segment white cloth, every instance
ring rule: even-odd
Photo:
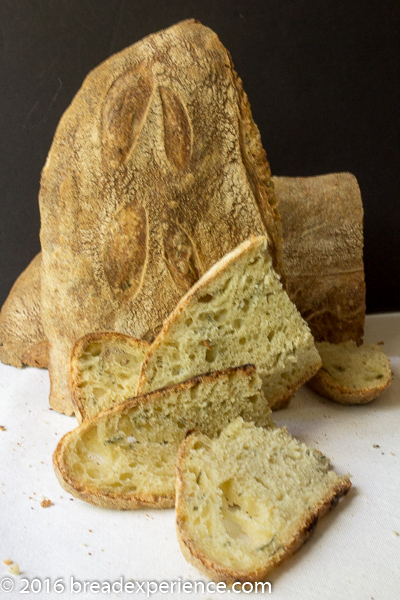
[[[0,431],[0,583],[9,576],[15,587],[13,592],[0,592],[0,598],[21,598],[20,590],[28,585],[22,579],[41,579],[42,593],[30,594],[38,598],[81,598],[85,600],[104,598],[146,598],[144,593],[118,593],[104,594],[95,590],[75,593],[70,589],[71,581],[109,582],[146,581],[205,581],[209,581],[183,559],[176,538],[173,510],[120,511],[97,508],[70,496],[58,484],[52,466],[52,454],[60,437],[78,424],[76,420],[50,410],[48,406],[49,379],[47,371],[28,368],[21,370],[0,364],[0,423],[7,431]],[[400,596],[400,535],[400,494],[400,313],[367,317],[365,342],[385,342],[383,349],[391,359],[394,379],[390,388],[368,406],[343,407],[318,396],[305,386],[299,391],[288,409],[275,413],[274,418],[281,425],[287,425],[289,432],[325,453],[338,473],[350,472],[353,488],[334,510],[322,519],[310,541],[293,557],[271,573],[272,597],[276,600],[398,600]],[[220,599],[233,593],[162,593],[158,591],[151,598],[194,599]],[[4,562],[7,558],[18,563],[22,575],[12,576]],[[58,595],[51,589],[57,579],[61,579],[66,591]],[[46,509],[40,506],[44,497],[54,504]],[[241,598],[259,598],[260,594],[242,594]]]

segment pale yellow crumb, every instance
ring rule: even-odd
[[[5,561],[4,559],[4,564],[8,566],[12,564],[14,562],[10,559],[6,559]]]

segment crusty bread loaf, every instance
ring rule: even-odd
[[[329,467],[329,460],[319,452],[292,438],[286,430],[277,427],[272,423],[266,428],[257,427],[238,418],[234,421],[216,438],[212,440],[202,433],[194,432],[181,443],[176,464],[176,518],[177,532],[182,551],[187,560],[215,580],[251,582],[264,580],[271,569],[297,550],[312,533],[321,515],[328,511],[351,486],[350,478],[337,476]]]
[[[253,121],[248,101],[232,65],[230,56],[213,31],[194,20],[188,20],[146,38],[108,59],[88,75],[59,124],[42,174],[40,196],[42,261],[41,306],[43,324],[50,346],[51,407],[69,414],[73,409],[69,382],[69,359],[74,345],[81,336],[94,331],[116,331],[150,341],[181,297],[203,273],[225,254],[251,235],[269,235],[271,252],[278,270],[282,267],[280,226],[269,168],[257,128]]]
[[[350,341],[339,344],[331,344],[326,342],[318,343],[317,347],[322,360],[322,367],[318,372],[307,384],[318,393],[339,403],[348,405],[368,403],[381,394],[391,383],[391,375],[390,362],[380,347],[373,345],[365,345],[357,346],[355,342]]]
[[[321,362],[308,327],[286,294],[273,268],[266,238],[260,237],[246,241],[211,268],[182,299],[165,323],[160,333],[150,348],[142,365],[138,389],[139,394],[185,380],[199,373],[243,364],[254,363],[263,381],[263,389],[272,409],[286,405],[295,391],[319,369]]]
[[[49,350],[40,315],[40,276],[41,254],[38,254],[21,274],[15,282],[0,312],[0,359],[3,363],[12,365],[20,368],[26,365],[41,368],[47,367]]]
[[[133,399],[102,412],[85,422],[62,438],[54,454],[53,462],[60,484],[70,493],[90,503],[106,507],[128,509],[149,506],[160,508],[173,506],[175,497],[174,466],[179,445],[189,430],[199,429],[214,437],[231,421],[240,415],[247,421],[253,420],[261,426],[269,422],[270,410],[261,390],[261,381],[252,365],[196,377],[189,381]]]
[[[326,341],[336,343],[351,340],[362,343],[365,317],[365,287],[363,257],[363,208],[360,190],[356,178],[351,173],[334,173],[315,177],[274,177],[273,179],[283,231],[283,254],[285,267],[287,292],[308,324],[316,341]]]
[[[71,356],[71,387],[73,395],[75,414],[79,421],[85,420],[104,410],[135,396],[142,362],[149,346],[148,342],[113,332],[100,332],[85,335],[76,343]]]
[[[362,342],[365,316],[365,286],[362,251],[363,241],[363,213],[361,195],[356,178],[348,173],[336,173],[315,177],[272,177],[278,210],[282,220],[283,238],[283,255],[287,293],[307,322],[316,340],[337,343],[350,339]],[[36,257],[26,270],[28,278],[21,274],[12,290],[0,315],[0,359],[7,364],[39,366],[47,366],[48,345],[43,329],[38,302],[40,291],[40,258]],[[18,302],[23,284],[24,307],[22,323],[19,302]]]

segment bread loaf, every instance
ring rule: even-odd
[[[99,333],[88,334],[82,338],[75,344],[71,357],[71,385],[75,414],[79,421],[86,420],[101,411],[107,409],[128,399],[135,395],[137,387],[141,364],[149,346],[148,342],[113,332],[103,332]]]
[[[176,464],[176,518],[177,532],[182,551],[187,560],[216,581],[235,582],[251,582],[264,580],[270,570],[296,551],[314,531],[320,517],[338,502],[351,486],[349,478],[336,475],[329,467],[329,460],[319,452],[292,438],[286,430],[277,427],[272,423],[266,428],[257,427],[238,418],[227,427],[216,440],[196,431],[182,442]]]
[[[318,343],[317,347],[322,360],[322,367],[318,372],[308,383],[311,388],[318,393],[341,404],[351,405],[368,403],[376,398],[390,385],[392,377],[389,360],[379,346],[365,344],[358,347],[355,342],[349,341],[338,344],[331,344],[327,342]]]
[[[365,288],[362,252],[362,203],[356,178],[348,173],[336,173],[322,176],[304,178],[288,177],[273,177],[276,198],[283,229],[283,255],[286,277],[286,288],[290,297],[309,325],[316,340],[337,343],[350,339],[362,343],[365,315]],[[40,258],[31,262],[25,273],[16,282],[0,315],[0,359],[7,364],[38,366],[47,366],[48,349],[39,311],[40,272]],[[24,296],[24,309],[21,314],[18,298]]]
[[[42,368],[47,367],[49,350],[41,319],[40,310],[41,303],[40,296],[41,287],[40,276],[41,255],[39,252],[15,282],[0,312],[0,358],[1,362],[21,368],[26,365]]]
[[[286,294],[272,266],[267,239],[260,237],[246,241],[216,264],[201,278],[181,300],[164,325],[159,335],[149,349],[141,369],[138,388],[138,395],[178,382],[207,371],[245,364],[254,363],[263,381],[263,391],[272,409],[286,406],[294,392],[318,370],[321,364],[310,330]]]
[[[133,399],[102,412],[82,423],[79,427],[62,438],[54,454],[53,463],[58,478],[64,489],[83,500],[100,506],[124,509],[132,509],[148,506],[159,508],[174,506],[175,497],[174,466],[179,445],[189,430],[199,429],[214,437],[232,420],[240,415],[246,420],[253,420],[261,426],[269,422],[270,409],[261,391],[261,381],[252,365],[196,377],[186,382]]]
[[[89,74],[58,126],[42,175],[40,195],[42,260],[41,300],[42,320],[50,346],[51,407],[68,414],[73,411],[69,384],[69,358],[76,340],[91,331],[115,331],[151,341],[165,319],[182,296],[207,269],[251,234],[262,235],[267,231],[275,267],[281,272],[280,226],[269,168],[256,126],[253,122],[248,101],[233,67],[229,54],[212,31],[192,19],[150,36],[110,58]]]
[[[363,209],[360,191],[355,177],[349,173],[336,173],[314,177],[297,178],[289,177],[273,177],[283,229],[283,253],[286,275],[286,288],[289,296],[309,325],[315,340],[337,343],[352,339],[360,345],[363,337],[365,314],[365,287],[363,257]]]

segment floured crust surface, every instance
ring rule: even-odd
[[[391,383],[392,375],[389,360],[379,346],[365,344],[358,347],[352,340],[340,344],[318,343],[317,348],[322,359],[322,367],[318,372],[308,383],[309,387],[321,395],[344,405],[365,404],[377,398]]]
[[[79,421],[88,419],[101,411],[123,402],[135,395],[137,387],[141,364],[149,347],[148,342],[113,332],[98,332],[85,335],[75,345],[71,357],[71,386],[76,415]]]
[[[109,59],[90,73],[60,122],[42,174],[40,197],[42,262],[42,315],[44,328],[51,345],[51,407],[69,414],[73,409],[69,387],[68,362],[73,346],[80,337],[91,331],[116,331],[151,341],[168,315],[182,296],[212,264],[252,234],[263,235],[268,230],[270,248],[279,269],[280,222],[276,210],[268,163],[240,81],[233,69],[229,54],[212,31],[192,19],[150,36]]]
[[[283,229],[283,256],[285,267],[287,292],[308,324],[316,340],[337,343],[350,340],[362,343],[365,318],[365,287],[363,257],[363,209],[360,191],[355,177],[349,173],[337,173],[313,177],[273,177]]]
[[[136,398],[102,412],[84,422],[76,429],[65,435],[59,443],[53,457],[55,471],[63,488],[80,499],[99,506],[123,509],[133,509],[145,506],[162,508],[174,506],[175,494],[174,466],[179,445],[189,430],[199,429],[214,437],[231,421],[240,415],[247,421],[253,420],[262,426],[269,423],[270,408],[261,390],[261,383],[254,366],[249,365],[194,377],[189,381]]]
[[[22,273],[15,282],[0,312],[0,359],[3,363],[18,367],[29,366],[47,369],[49,349],[41,320],[40,309],[41,304],[40,293],[40,280],[41,254],[39,253]]]
[[[217,439],[211,440],[203,434],[193,433],[182,442],[176,464],[176,524],[178,537],[183,554],[187,560],[214,580],[229,583],[262,581],[272,569],[296,551],[313,532],[320,517],[333,507],[351,487],[350,478],[337,476],[329,467],[329,460],[317,451],[307,447],[273,424],[263,430],[238,419],[228,426]]]

